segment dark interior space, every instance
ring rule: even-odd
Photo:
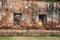
[[[20,23],[21,15],[23,14],[19,13],[14,13],[14,24],[15,26],[19,25],[20,27]]]
[[[42,14],[40,14],[39,17],[39,19],[43,20],[42,21],[42,25],[45,26],[46,24],[46,15]]]

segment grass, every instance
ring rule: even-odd
[[[3,36],[5,37],[0,37],[0,40],[60,40],[60,36],[55,37],[57,36],[46,36],[34,37],[20,37],[22,36],[17,37],[9,36],[11,37],[7,36]]]

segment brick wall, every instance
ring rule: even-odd
[[[13,26],[14,24],[14,14],[13,16],[14,12],[18,12],[27,14],[29,17],[31,21],[32,19],[32,9],[31,8],[35,5],[36,5],[38,10],[37,9],[37,14],[46,14],[47,13],[46,10],[46,4],[48,3],[44,2],[38,2],[34,1],[34,3],[33,1],[34,5],[32,5],[32,1],[28,1],[30,2],[26,1],[14,0],[7,0],[8,7],[7,5],[8,11],[8,15],[7,19],[8,21],[7,22],[8,26]],[[24,9],[24,8],[27,4],[29,7],[29,9]],[[54,3],[54,7],[56,7],[56,3]]]

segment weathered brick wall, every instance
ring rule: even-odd
[[[46,6],[45,5],[46,5],[46,2],[34,2],[34,5],[32,4],[32,2],[30,1],[28,2],[27,1],[20,1],[19,3],[18,1],[10,0],[10,1],[7,0],[7,3],[8,3],[8,9],[10,9],[13,10],[15,13],[16,11],[20,11],[21,13],[25,13],[29,15],[31,19],[32,16],[31,14],[32,14],[32,9],[31,9],[36,4],[39,10],[38,10],[38,13],[42,13],[42,12],[45,12],[46,13]],[[26,10],[24,8],[26,4],[28,4],[30,8],[28,10]],[[10,6],[13,6],[12,9],[10,8]],[[41,4],[43,4],[41,5]],[[43,7],[42,7],[43,6]],[[40,10],[40,11],[39,11]]]
[[[12,27],[14,24],[14,16],[12,11],[10,10],[8,10],[8,14],[7,21],[7,26],[8,26]]]
[[[7,22],[8,26],[13,26],[14,24],[14,12],[18,12],[27,14],[29,17],[31,21],[32,19],[32,9],[31,8],[35,5],[36,5],[38,10],[37,11],[38,16],[40,14],[47,14],[46,9],[46,4],[48,3],[44,2],[39,2],[33,1],[34,5],[33,6],[32,1],[27,2],[29,1],[25,1],[13,0],[7,0],[8,7],[7,5],[8,11],[8,15],[7,19],[8,21]],[[26,9],[23,8],[26,6],[27,3],[29,7],[30,8],[26,10]],[[54,3],[54,7],[56,7],[56,3]]]
[[[9,1],[7,0],[8,6],[8,8],[12,8],[10,7],[13,6],[12,9],[12,10],[15,9],[14,11],[17,10],[19,11],[20,9],[20,12],[24,10],[24,6],[27,4],[31,7],[32,7],[36,4],[38,8],[42,8],[42,9],[46,8],[46,2],[39,2],[33,1],[34,5],[33,6],[32,1],[27,2],[29,1],[19,1],[18,3],[18,0],[17,1],[15,0],[16,1],[12,0]]]

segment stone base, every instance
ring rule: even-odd
[[[16,36],[37,36],[46,35],[50,36],[51,35],[60,35],[60,31],[56,30],[25,30],[13,29],[0,29],[0,36],[9,36],[7,35],[11,36],[9,35]]]

